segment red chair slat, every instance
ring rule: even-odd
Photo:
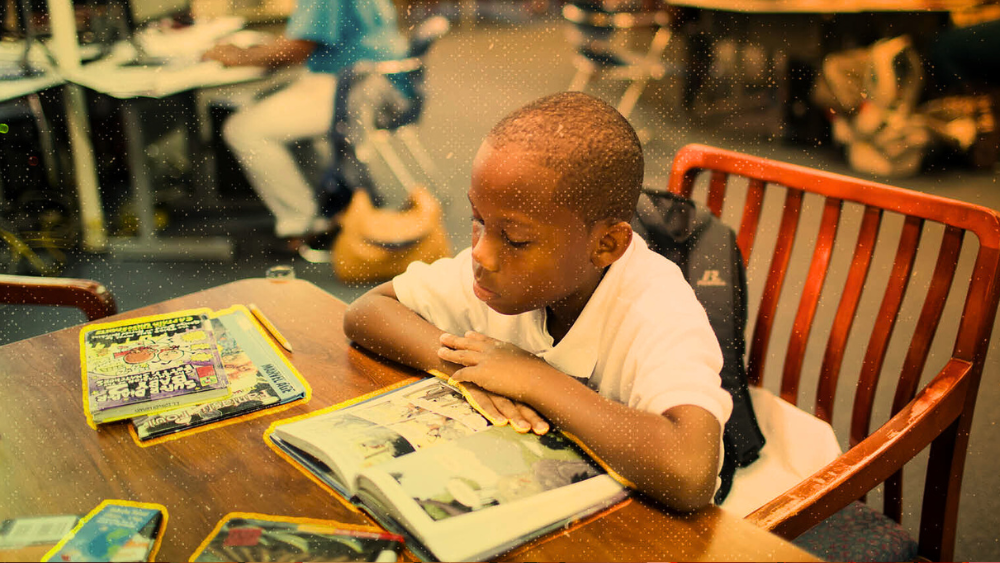
[[[902,517],[901,469],[920,451],[929,450],[920,515],[919,557],[939,561],[953,559],[963,469],[978,389],[981,383],[1000,297],[1000,213],[978,205],[707,146],[691,144],[676,153],[667,190],[690,198],[697,178],[710,176],[704,202],[719,216],[725,201],[741,201],[739,190],[746,190],[737,238],[748,271],[750,311],[757,311],[747,354],[748,377],[752,386],[780,376],[781,396],[792,403],[807,385],[816,385],[815,416],[845,427],[851,448],[832,463],[749,515],[748,520],[792,539],[884,482],[885,488],[884,512],[893,519]],[[819,230],[798,227],[805,193],[826,198]],[[897,223],[888,219],[904,218],[896,250],[882,253],[876,242],[897,235]],[[925,294],[918,295],[910,277],[934,269]],[[786,191],[783,210],[764,205],[768,191]],[[847,209],[862,205],[859,229],[847,228]],[[794,247],[812,253],[810,264],[790,264]],[[802,293],[787,290],[785,280],[805,272]],[[827,343],[821,358],[807,352],[809,338]],[[844,283],[830,283],[827,272],[846,268]],[[831,251],[844,243],[854,246],[853,255],[842,257]],[[759,236],[760,225],[778,226],[775,238]],[[902,318],[917,320],[913,330],[894,330]],[[943,226],[945,230],[938,249],[928,232]],[[834,411],[848,406],[849,420],[834,420]],[[795,309],[787,335],[781,316]],[[825,302],[837,305],[828,322]],[[888,283],[869,274],[889,272]],[[854,387],[838,398],[837,387]],[[972,264],[964,256],[974,252]]]
[[[813,256],[802,293],[792,330],[784,365],[784,373],[781,386],[781,396],[798,397],[799,375],[802,368],[803,360],[816,311],[828,271],[841,213],[842,203],[839,199],[828,198],[825,204]]]
[[[850,445],[856,445],[869,434],[873,402],[889,342],[898,318],[898,314],[907,288],[923,226],[923,220],[917,217],[906,217],[887,287],[880,306],[864,358],[855,397],[850,436]]]

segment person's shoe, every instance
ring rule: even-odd
[[[270,251],[275,254],[289,257],[297,255],[299,247],[305,242],[306,237],[301,235],[296,236],[282,237],[276,239],[274,243],[270,245]]]
[[[339,227],[321,233],[307,238],[298,248],[298,253],[302,258],[311,263],[329,263],[331,260],[331,250],[334,239],[339,231]]]

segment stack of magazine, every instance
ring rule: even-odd
[[[92,425],[131,418],[136,436],[141,442],[306,398],[309,392],[307,384],[281,352],[265,335],[246,307],[236,305],[220,311],[200,309],[90,325],[80,331],[81,357],[85,413]]]
[[[554,429],[544,436],[517,433],[510,425],[495,426],[472,408],[459,391],[436,377],[388,390],[366,400],[333,407],[272,424],[264,437],[280,454],[368,512],[383,527],[406,538],[407,548],[424,560],[464,561],[490,559],[541,535],[573,524],[586,516],[616,504],[627,496],[627,489],[567,437]]]

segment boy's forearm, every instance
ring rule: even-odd
[[[436,369],[448,375],[454,372],[455,366],[440,359],[437,354],[441,331],[392,297],[369,292],[358,299],[349,307],[345,317],[344,329],[348,338],[376,354],[405,365],[423,370]]]
[[[708,411],[694,406],[675,407],[660,415],[644,412],[604,398],[577,381],[553,369],[557,375],[548,377],[546,384],[538,386],[532,397],[525,397],[525,401],[559,427],[580,439],[609,465],[643,492],[672,508],[684,511],[695,510],[710,503],[716,483],[720,430],[718,422]]]

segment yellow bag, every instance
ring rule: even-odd
[[[430,262],[450,255],[449,247],[440,204],[426,188],[417,185],[411,191],[408,203],[402,210],[379,209],[373,206],[367,192],[360,189],[356,191],[341,221],[341,230],[331,248],[331,261],[334,274],[344,283],[366,283],[387,280],[404,271],[412,261]]]

